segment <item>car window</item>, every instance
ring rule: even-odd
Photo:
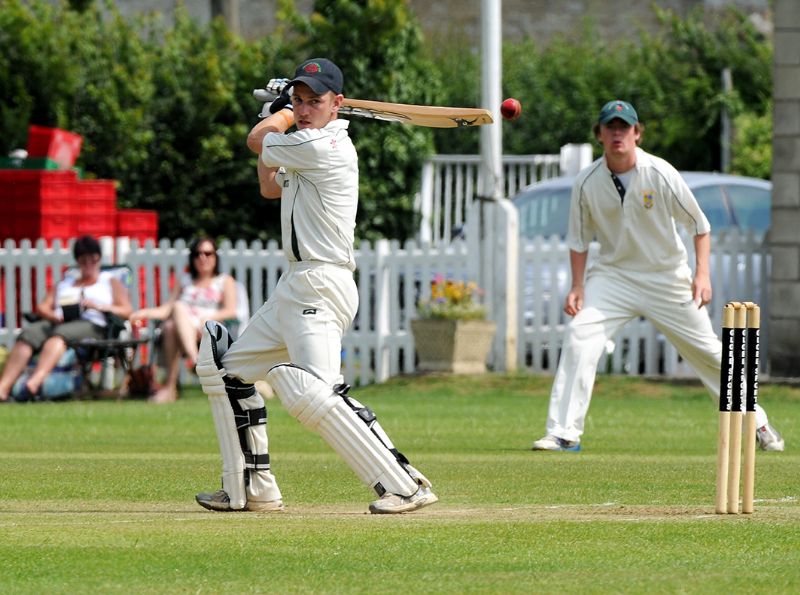
[[[555,188],[551,189],[538,189],[513,199],[518,211],[520,235],[526,238],[533,238],[540,235],[548,238],[553,235],[557,235],[562,238],[566,236],[569,215],[571,188]]]
[[[720,185],[710,185],[691,189],[696,198],[702,210],[711,224],[712,233],[731,227],[733,224],[725,203]]]
[[[731,204],[736,222],[741,230],[752,230],[758,232],[765,232],[770,228],[771,220],[771,190],[759,188],[751,186],[731,184],[725,188]]]

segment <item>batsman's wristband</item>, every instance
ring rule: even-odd
[[[287,127],[287,129],[291,127],[293,125],[293,121],[284,113],[283,109],[278,111],[275,115],[279,115],[283,118],[286,123]]]

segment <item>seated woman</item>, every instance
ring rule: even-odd
[[[79,276],[67,276],[48,292],[43,300],[36,308],[36,314],[41,318],[22,331],[8,356],[0,381],[0,401],[7,401],[10,391],[18,377],[22,374],[34,354],[39,353],[38,362],[26,384],[26,389],[32,396],[36,396],[42,384],[67,349],[67,341],[89,338],[105,339],[106,335],[106,311],[127,319],[132,309],[127,289],[111,272],[101,272],[101,249],[97,240],[89,236],[83,236],[73,244],[73,254],[79,269]]]
[[[181,359],[185,355],[194,367],[196,363],[201,329],[207,320],[222,321],[235,318],[237,311],[235,280],[228,274],[220,274],[215,242],[209,238],[203,237],[191,242],[188,267],[190,272],[180,279],[167,302],[157,307],[138,310],[131,315],[131,322],[152,319],[165,321],[162,328],[163,345],[167,368],[167,377],[163,386],[149,399],[153,402],[162,403],[176,401]]]

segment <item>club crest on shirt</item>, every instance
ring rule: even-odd
[[[652,191],[644,191],[642,195],[643,201],[643,205],[645,209],[652,209],[654,202],[654,195]]]

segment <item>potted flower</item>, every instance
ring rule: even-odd
[[[474,282],[457,281],[436,276],[431,285],[431,298],[418,303],[418,318],[411,321],[411,325],[418,359],[418,370],[424,372],[442,372],[458,374],[475,374],[485,372],[487,359],[496,329],[496,323],[486,320],[486,308],[477,301],[482,292]]]

